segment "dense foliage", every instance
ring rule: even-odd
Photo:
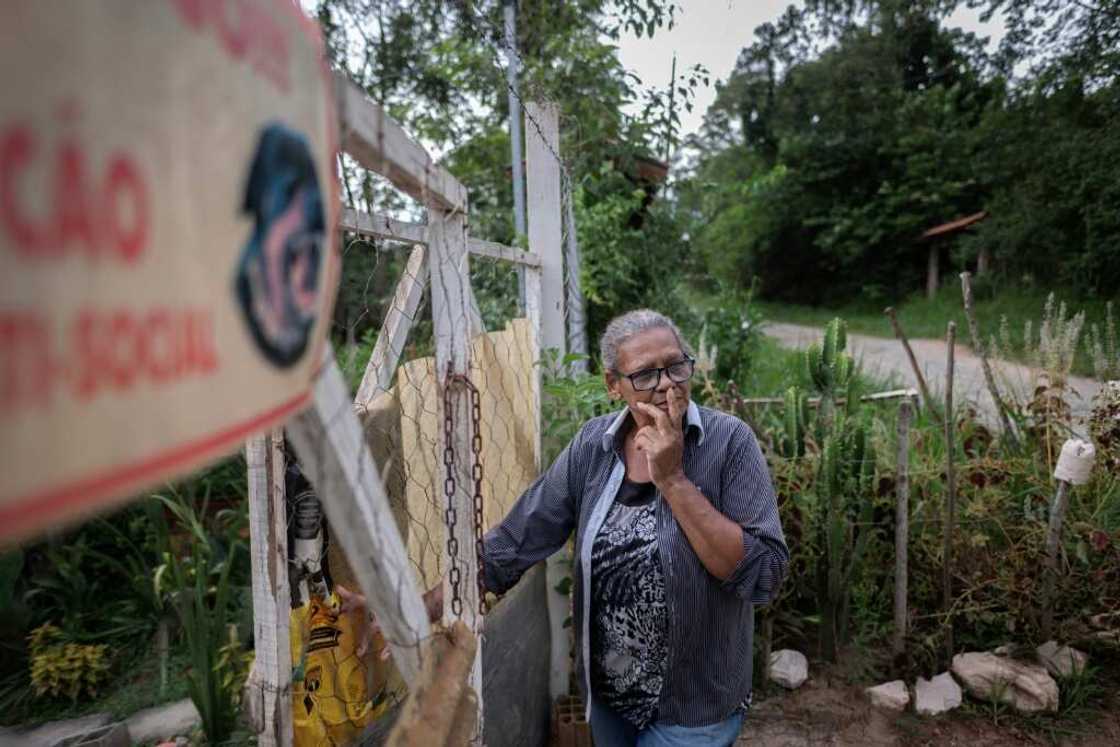
[[[744,49],[693,143],[698,153],[695,173],[682,190],[682,201],[694,218],[693,248],[713,276],[737,279],[744,286],[757,277],[764,297],[802,303],[835,304],[858,297],[874,301],[897,299],[922,287],[927,249],[918,239],[927,228],[984,210],[991,216],[965,239],[942,241],[943,258],[961,269],[974,265],[980,250],[989,252],[999,277],[1008,282],[1068,287],[1090,296],[1111,296],[1120,288],[1120,229],[1115,172],[1120,159],[1120,88],[1114,75],[1120,40],[1120,11],[1115,2],[1071,3],[990,0],[988,11],[1004,14],[1009,33],[998,51],[989,55],[981,38],[945,26],[945,17],[962,2],[883,0],[846,3],[821,0],[790,9],[775,22],[756,29],[755,42]]]
[[[681,70],[673,98],[661,89],[645,87],[620,64],[613,45],[623,32],[646,37],[670,22],[677,6],[664,0],[524,0],[518,4],[517,41],[521,62],[520,101],[553,100],[561,110],[561,159],[569,177],[583,261],[580,272],[587,301],[590,340],[620,310],[649,305],[668,310],[679,305],[680,229],[670,203],[653,199],[659,188],[638,176],[637,162],[663,153],[675,137],[681,109],[690,105],[692,89],[708,80],[702,69]],[[357,0],[319,0],[316,13],[327,38],[330,58],[432,150],[469,189],[471,235],[512,245],[525,241],[515,235],[510,164],[509,110],[502,1],[449,3],[442,0],[361,2]],[[403,257],[376,253],[363,241],[349,246],[335,320],[346,343],[358,343],[375,328],[403,265]],[[344,158],[347,202],[366,211],[417,213],[420,208]],[[516,279],[513,273],[477,262],[471,277],[486,321],[508,318],[516,309]],[[622,112],[628,101],[640,104],[634,117]],[[526,132],[538,125],[527,116]]]
[[[116,513],[51,535],[45,541],[6,551],[0,558],[0,689],[1,725],[83,713],[95,706],[123,718],[138,709],[191,695],[202,714],[206,735],[218,742],[228,737],[235,728],[236,682],[244,673],[244,661],[225,655],[232,644],[247,646],[252,631],[249,557],[244,536],[247,531],[246,478],[243,458],[233,458],[167,489],[164,494],[147,497]]]

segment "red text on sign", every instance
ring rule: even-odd
[[[57,341],[52,338],[45,317],[35,312],[0,312],[0,416],[32,407],[49,407],[58,396],[68,396],[81,401],[89,401],[106,392],[128,392],[142,385],[163,386],[191,377],[206,377],[216,372],[219,366],[210,311],[156,307],[141,311],[126,309],[101,310],[81,309],[71,318],[67,332]]]
[[[70,255],[81,255],[94,259],[111,257],[129,263],[135,262],[147,248],[150,226],[150,204],[146,182],[134,160],[124,153],[112,153],[98,169],[93,169],[87,153],[77,140],[64,139],[47,148],[29,125],[18,123],[0,127],[0,235],[6,236],[17,255],[30,259],[61,258]],[[36,174],[45,176],[45,204],[36,204],[28,195],[30,177]]]
[[[288,70],[289,52],[288,40],[284,28],[276,22],[269,7],[277,3],[265,3],[258,0],[171,0],[180,18],[196,31],[209,31],[215,35],[225,52],[233,59],[246,61],[260,74],[271,81],[285,94],[290,87]]]

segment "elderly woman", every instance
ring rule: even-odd
[[[736,739],[751,696],[753,605],[770,602],[783,576],[788,557],[767,466],[751,428],[734,416],[698,406],[689,398],[694,363],[674,322],[651,310],[637,310],[612,319],[601,339],[602,366],[609,395],[627,406],[617,413],[588,421],[549,469],[523,494],[503,522],[485,536],[484,579],[487,588],[499,594],[511,588],[528,568],[557,551],[575,530],[574,616],[580,680],[587,698],[591,726],[596,745],[728,745]]]
[[[623,745],[726,745],[736,741],[751,694],[753,606],[771,601],[789,561],[768,469],[751,428],[736,417],[696,405],[689,397],[694,363],[674,322],[657,312],[638,309],[611,320],[601,339],[601,354],[606,386],[612,398],[627,405],[617,414],[590,419],[545,473],[528,488],[502,522],[484,540],[484,584],[498,595],[514,586],[527,569],[558,551],[575,531],[574,614],[579,673],[596,747]],[[426,596],[433,619],[441,613],[441,584]]]

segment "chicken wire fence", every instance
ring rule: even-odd
[[[472,453],[445,455],[442,439],[446,425],[441,399],[447,380],[446,371],[437,371],[435,330],[427,263],[415,260],[425,249],[387,240],[345,234],[343,238],[344,274],[336,322],[348,343],[338,351],[372,453],[418,582],[426,589],[435,586],[446,571],[447,456],[469,464]],[[533,378],[536,374],[533,330],[518,308],[518,269],[513,263],[481,256],[470,256],[471,295],[459,309],[448,307],[447,313],[468,317],[451,320],[450,328],[470,328],[469,383],[477,392],[478,408],[468,416],[472,442],[477,433],[483,502],[482,532],[492,527],[503,517],[519,494],[536,476],[538,430]],[[399,363],[384,383],[370,382],[376,340],[395,315],[409,328],[401,346]],[[411,299],[399,289],[410,285],[425,289]],[[344,294],[354,291],[353,303],[342,304]],[[471,516],[457,516],[457,521],[473,521]],[[460,555],[473,549],[459,548]]]

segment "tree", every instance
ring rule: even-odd
[[[672,211],[660,211],[647,193],[635,204],[634,159],[651,156],[675,116],[662,92],[647,90],[621,66],[612,42],[625,32],[646,35],[671,22],[675,6],[666,0],[523,0],[519,3],[518,46],[522,58],[521,97],[525,101],[546,97],[560,103],[563,160],[577,188],[577,220],[591,223],[582,227],[585,289],[589,292],[589,335],[594,336],[608,317],[632,307],[666,301],[666,283],[658,272],[675,264],[658,259],[667,251],[678,251],[680,230],[670,227]],[[443,162],[470,191],[472,234],[492,240],[514,244],[508,134],[508,99],[504,68],[502,4],[499,0],[448,3],[436,0],[320,0],[317,16],[327,38],[331,64],[343,70],[434,152],[443,153]],[[391,280],[400,272],[385,259],[373,269],[348,257],[335,321],[361,319],[365,328],[350,336],[360,338],[381,316],[366,309],[372,296],[375,308],[392,293]],[[366,211],[420,210],[368,173],[344,165],[350,200]],[[476,296],[489,308],[511,313],[516,300],[515,275],[476,263]],[[702,82],[703,71],[691,70],[683,77],[675,106],[687,106],[691,89]],[[647,104],[636,118],[623,115],[625,102],[644,99]],[[629,226],[634,212],[657,214],[639,228]]]
[[[982,82],[983,52],[974,36],[941,28],[936,15],[944,9],[901,3],[879,3],[839,9],[820,2],[800,12],[791,9],[776,24],[759,27],[755,44],[744,50],[729,81],[720,90],[700,139],[701,157],[692,188],[711,197],[691,199],[701,221],[696,244],[714,272],[733,273],[742,284],[757,276],[766,297],[813,303],[836,302],[859,295],[879,301],[913,289],[923,265],[913,243],[924,227],[978,208],[982,184],[972,161],[978,144],[969,135],[993,95],[991,84]],[[835,43],[824,46],[811,40],[825,29],[835,29]]]

